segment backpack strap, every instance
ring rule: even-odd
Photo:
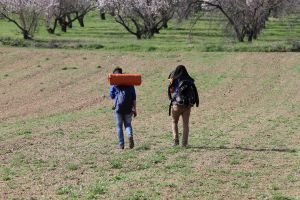
[[[173,86],[173,81],[169,84],[168,89],[168,96],[170,101],[169,108],[169,116],[171,116],[171,109],[173,101],[173,99],[171,93],[171,89]],[[170,79],[170,74],[169,77]]]
[[[168,94],[169,100],[172,100],[171,89],[173,86],[173,81],[169,84],[168,89]]]
[[[171,116],[171,111],[172,105],[172,101],[171,99],[169,106],[169,116]]]
[[[176,97],[174,96],[175,97],[171,98],[169,106],[169,116],[171,116],[171,111],[174,100],[175,102]]]
[[[116,109],[118,98],[118,94],[120,91],[121,90],[117,87],[119,86],[115,86],[117,95],[115,96],[114,103],[114,109]]]

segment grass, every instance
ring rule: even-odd
[[[121,169],[122,167],[122,162],[119,160],[112,160],[108,162],[110,163],[112,168],[117,169]]]
[[[72,191],[72,186],[61,186],[63,187],[59,187],[56,192],[58,195],[70,194]]]
[[[104,183],[98,182],[94,184],[89,186],[89,187],[86,194],[86,199],[98,199],[102,195],[106,193],[106,189],[105,185],[102,184]]]
[[[123,27],[116,23],[112,17],[108,16],[106,20],[100,20],[97,12],[93,12],[86,16],[86,23],[84,28],[79,27],[78,23],[74,23],[74,27],[66,33],[61,32],[58,27],[56,34],[52,35],[47,33],[44,26],[40,25],[39,30],[35,37],[35,42],[24,41],[15,25],[4,20],[0,20],[0,44],[11,46],[26,47],[49,48],[84,49],[94,49],[102,51],[133,52],[170,52],[179,51],[224,52],[250,52],[257,51],[270,52],[277,51],[281,52],[290,51],[299,51],[299,45],[300,21],[297,15],[284,18],[279,20],[271,18],[267,23],[266,28],[262,32],[258,40],[251,43],[246,42],[240,43],[234,41],[233,37],[224,36],[224,19],[219,16],[204,16],[198,21],[191,31],[191,24],[194,19],[181,23],[175,21],[171,21],[168,28],[163,30],[151,40],[138,40],[132,35],[127,32]]]
[[[79,169],[79,165],[75,163],[70,163],[67,165],[67,169],[73,171],[78,170]]]
[[[4,94],[0,97],[0,154],[1,158],[0,171],[0,199],[44,198],[49,199],[287,199],[299,199],[299,139],[300,108],[299,101],[299,57],[298,53],[272,53],[176,52],[131,52],[75,50],[57,50],[13,48],[0,48],[0,94]],[[133,120],[135,148],[129,150],[127,137],[125,137],[125,151],[115,150],[117,143],[114,118],[111,108],[112,103],[107,95],[108,89],[105,76],[116,66],[122,66],[126,72],[139,73],[143,74],[143,85],[136,88],[138,99],[138,117]],[[168,74],[177,65],[182,63],[187,66],[190,73],[195,79],[200,95],[200,107],[192,109],[190,124],[189,148],[172,147],[171,119],[168,115],[168,101],[166,91]]]

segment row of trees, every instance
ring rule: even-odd
[[[41,19],[44,19],[47,30],[50,34],[55,33],[57,26],[60,26],[61,30],[66,32],[68,28],[72,28],[73,21],[78,21],[80,26],[84,27],[84,18],[87,13],[98,8],[102,19],[105,19],[105,14],[109,14],[115,17],[116,22],[120,24],[130,33],[134,35],[139,39],[146,38],[150,38],[159,33],[161,29],[166,28],[170,20],[175,18],[178,22],[186,19],[198,12],[208,13],[213,12],[219,12],[224,16],[228,24],[234,32],[237,39],[242,42],[247,38],[249,42],[257,38],[262,30],[270,16],[279,17],[287,14],[300,7],[300,0],[0,0],[0,17],[4,18],[15,24],[22,32],[24,39],[32,39]]]
[[[43,18],[48,32],[53,34],[58,24],[60,25],[62,31],[66,32],[67,28],[71,28],[74,21],[78,20],[81,26],[84,27],[84,16],[89,12],[97,8],[97,2],[90,0],[0,0],[0,16],[4,18],[13,23],[20,29],[24,39],[32,39],[37,29],[39,22]]]

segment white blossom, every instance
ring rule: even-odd
[[[137,36],[139,39],[143,37],[148,38],[152,37],[156,33],[158,33],[160,29],[167,25],[167,22],[172,18],[176,8],[178,0],[99,0],[98,2],[99,8],[103,9],[115,17],[116,21],[125,27],[127,31]]]

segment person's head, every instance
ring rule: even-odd
[[[122,69],[123,68],[117,67],[113,70],[113,74],[122,74]]]
[[[188,73],[186,67],[183,65],[178,65],[174,71],[173,74],[173,79],[181,78],[185,78],[193,80]]]

